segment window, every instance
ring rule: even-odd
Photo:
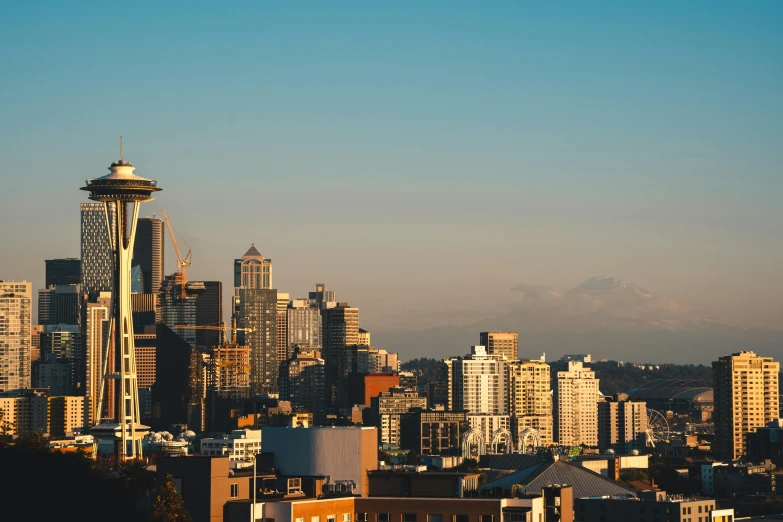
[[[404,513],[402,516],[402,522],[416,522],[416,514],[414,513]]]
[[[349,513],[344,513],[342,517],[342,521],[345,522],[351,522],[351,514]]]
[[[468,515],[464,514],[456,514],[458,515],[454,515],[454,522],[469,522],[469,518]]]
[[[479,522],[493,522],[494,515],[480,515]]]
[[[311,522],[320,522],[320,516],[312,516],[311,518]]]
[[[336,515],[327,515],[327,519],[326,517],[327,522],[336,522]]]
[[[297,518],[296,517],[295,522],[304,522],[304,517],[299,517],[301,518]]]
[[[377,522],[391,522],[391,520],[390,513],[378,513],[377,516]]]
[[[366,513],[357,513],[356,516],[356,521],[359,522],[368,522],[368,514]]]
[[[442,515],[440,514],[428,514],[427,517],[427,522],[442,522]]]
[[[234,483],[230,484],[230,498],[237,498],[238,496],[238,483]]]

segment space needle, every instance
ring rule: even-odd
[[[120,159],[109,166],[110,174],[86,181],[86,185],[80,189],[89,192],[89,199],[103,203],[107,229],[112,251],[112,275],[111,310],[107,342],[101,355],[102,362],[100,391],[97,407],[98,423],[90,429],[96,441],[106,440],[113,442],[114,456],[117,463],[142,457],[141,441],[150,428],[141,424],[137,382],[131,299],[131,265],[140,203],[154,199],[152,194],[161,190],[155,181],[135,175],[133,165],[123,159],[122,139],[120,135]],[[100,417],[104,411],[104,401],[114,402],[108,409],[109,417]],[[113,393],[109,392],[109,382],[114,382]]]

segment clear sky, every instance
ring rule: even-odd
[[[276,4],[269,2],[3,2],[0,11],[0,279],[27,279],[42,287],[45,258],[79,256],[79,203],[87,200],[79,188],[85,179],[100,176],[118,156],[118,134],[125,135],[125,156],[142,176],[156,179],[165,190],[142,210],[146,216],[165,208],[184,249],[193,248],[191,278],[223,280],[230,294],[233,261],[253,243],[274,262],[274,285],[296,298],[321,281],[360,310],[362,326],[373,331],[423,327],[491,317],[516,298],[510,288],[519,283],[570,288],[595,275],[614,275],[708,315],[744,325],[781,328],[783,313],[783,2],[656,2],[301,2]],[[173,271],[173,249],[168,244],[166,265]]]

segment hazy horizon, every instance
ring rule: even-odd
[[[783,359],[783,172],[783,32],[783,3],[665,2],[630,6],[624,3],[525,6],[517,3],[377,6],[340,1],[330,6],[304,3],[293,7],[187,5],[17,4],[0,7],[0,61],[6,81],[1,83],[0,192],[0,279],[33,281],[33,293],[44,285],[44,259],[79,256],[79,204],[87,200],[80,188],[85,179],[101,176],[118,156],[118,134],[125,136],[125,155],[140,176],[156,179],[164,191],[142,206],[142,216],[168,214],[182,249],[193,248],[189,279],[223,281],[225,307],[229,307],[234,262],[252,243],[274,263],[274,288],[299,298],[322,282],[360,311],[361,326],[372,332],[374,344],[410,356],[439,356],[466,341],[475,328],[520,330],[520,345],[551,354],[578,352],[583,344],[639,362],[652,362],[649,345],[666,344],[659,353],[687,362],[708,362],[716,351],[757,347]],[[615,277],[649,293],[632,318],[622,314],[633,298],[620,292],[591,297],[592,309],[568,292],[594,276]],[[174,272],[174,250],[167,238],[166,273]],[[467,353],[470,343],[449,353]]]

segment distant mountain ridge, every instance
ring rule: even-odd
[[[707,364],[723,355],[742,350],[751,350],[783,360],[783,332],[769,329],[741,327],[713,317],[696,317],[685,304],[660,297],[627,281],[608,276],[596,276],[571,289],[532,285],[521,283],[510,288],[522,297],[496,318],[469,323],[435,327],[416,331],[373,331],[374,344],[386,349],[399,352],[402,360],[423,356],[443,357],[468,353],[470,345],[477,344],[480,331],[497,330],[519,331],[522,357],[539,357],[545,352],[549,358],[557,358],[566,353],[592,353],[595,357],[637,362]]]

